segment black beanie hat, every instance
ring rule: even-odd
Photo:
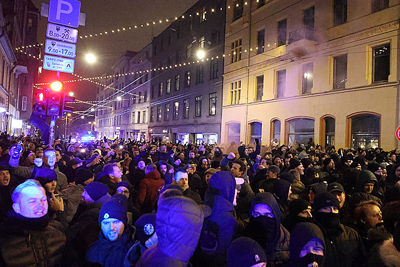
[[[91,198],[95,201],[96,201],[108,193],[107,187],[103,184],[98,182],[91,182],[93,183],[89,183],[85,188],[85,190]]]
[[[290,166],[289,165],[289,170],[293,169],[297,167],[301,164],[301,162],[293,158],[291,158],[289,162]]]
[[[339,210],[339,202],[335,196],[331,193],[327,192],[322,193],[318,194],[315,197],[313,207],[314,211],[318,211],[319,209],[331,206],[337,207]]]
[[[135,223],[136,230],[135,237],[138,240],[144,245],[144,244],[156,231],[156,214],[154,213],[146,213],[148,214],[144,214],[138,218],[138,219]]]
[[[327,166],[331,161],[332,159],[329,157],[323,160],[323,166]]]
[[[57,178],[57,175],[55,171],[51,169],[47,168],[37,168],[36,171],[35,176],[34,178],[39,181],[42,186],[43,186],[47,183],[51,182],[55,180],[56,182]]]
[[[127,222],[127,211],[126,207],[123,202],[122,199],[118,198],[114,198],[109,201],[103,204],[102,208],[101,208],[98,219],[99,224],[101,225],[101,222],[105,219],[111,218],[121,220],[126,226]]]
[[[267,258],[263,249],[256,241],[247,237],[239,237],[232,242],[227,251],[227,267],[249,267],[260,263],[267,262]]]
[[[94,177],[94,174],[89,170],[85,168],[78,168],[76,172],[76,176],[75,179],[76,184],[80,184],[84,185],[84,182],[89,179]]]
[[[295,199],[289,202],[289,214],[292,216],[296,216],[301,212],[305,210],[310,206],[311,206],[308,202],[302,199]]]

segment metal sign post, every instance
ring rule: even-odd
[[[53,143],[54,137],[54,129],[56,118],[56,116],[52,116],[50,124],[49,142],[49,145],[47,146],[51,147]]]

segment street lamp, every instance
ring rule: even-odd
[[[118,96],[117,99],[117,101],[122,101],[122,97],[120,96]]]
[[[198,60],[203,60],[206,56],[206,51],[204,49],[200,48],[199,48],[196,53],[196,56]]]
[[[85,116],[83,115],[82,114],[81,119],[85,119]]]
[[[93,108],[91,108],[91,112],[94,112],[96,110]]]
[[[74,95],[74,92],[70,92],[67,94],[71,97],[75,96]]]
[[[97,59],[96,55],[95,55],[92,53],[88,53],[85,55],[85,59],[88,64],[93,64],[97,62]]]

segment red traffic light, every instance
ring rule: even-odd
[[[50,88],[52,91],[59,92],[63,89],[63,84],[59,81],[54,81],[50,83]]]

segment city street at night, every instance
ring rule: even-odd
[[[34,0],[0,0],[0,266],[68,266],[285,267],[400,267],[400,0]]]

